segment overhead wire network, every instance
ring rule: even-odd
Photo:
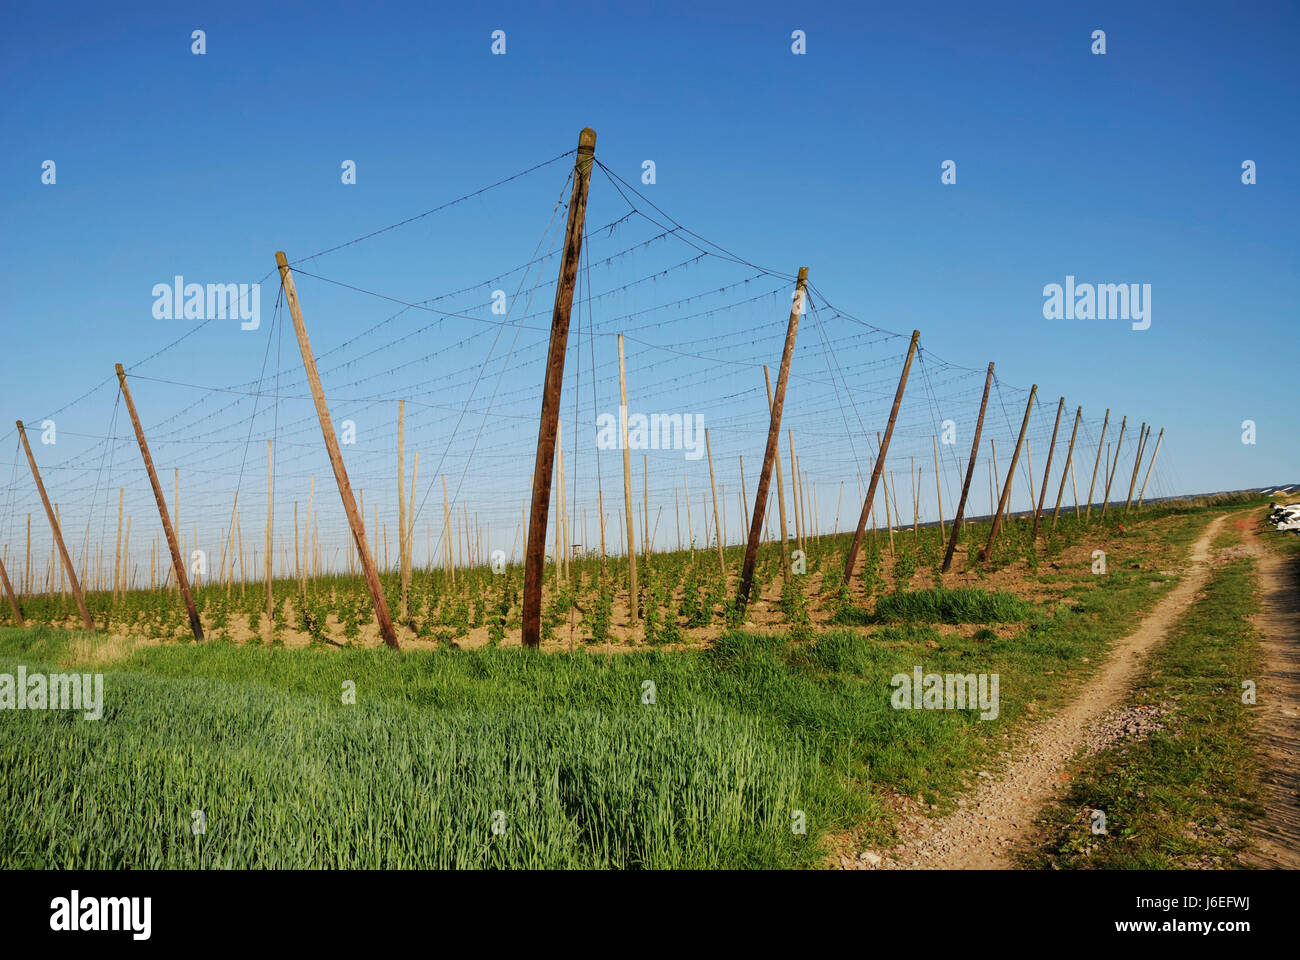
[[[420,454],[411,525],[415,565],[438,566],[447,541],[462,543],[467,531],[484,547],[520,559],[571,171],[554,177],[571,150],[420,213],[288,261],[351,482],[362,503],[369,542],[382,569],[398,564],[397,404],[404,402],[405,482]],[[794,288],[794,272],[762,266],[690,229],[597,159],[589,203],[566,356],[561,420],[571,547],[598,549],[602,492],[607,553],[625,551],[619,424],[620,394],[617,336],[624,337],[629,415],[670,419],[672,444],[630,451],[638,526],[648,518],[653,550],[705,545],[717,538],[708,461],[711,455],[724,543],[743,542],[769,426],[765,365],[775,385]],[[350,539],[309,388],[278,283],[269,321],[250,331],[222,318],[205,318],[125,369],[185,552],[202,549],[214,561],[242,539],[242,569],[259,578],[266,508],[266,446],[272,442],[274,568],[292,577],[308,498],[326,571],[342,571]],[[809,285],[794,351],[779,445],[788,496],[797,462],[811,534],[853,529],[908,349],[909,336],[856,317],[826,294],[834,280],[816,276]],[[119,502],[132,523],[125,564],[127,581],[139,588],[166,566],[158,514],[130,424],[121,415],[116,378],[110,376],[49,414],[23,420],[74,562],[96,588],[107,587]],[[904,526],[940,518],[950,521],[959,496],[989,358],[957,365],[928,348],[924,329],[884,465],[891,507]],[[60,583],[50,530],[14,430],[0,444],[14,451],[3,493],[0,544],[16,589],[39,592]],[[1001,492],[985,471],[995,448],[1001,481],[1011,460],[1029,391],[995,379],[967,514],[982,515]],[[1051,443],[1056,397],[1044,382],[1032,414],[1010,509],[1031,509]],[[1097,397],[1066,398],[1046,503],[1053,504],[1076,406],[1084,407],[1073,463],[1085,497],[1101,430]],[[178,359],[226,352],[237,337],[247,374],[234,382],[197,382]],[[532,236],[467,230],[494,205],[535,212]],[[1115,483],[1131,468],[1139,424],[1129,422]],[[1158,462],[1146,499],[1174,492]],[[1121,413],[1113,410],[1105,442],[1115,443]],[[57,442],[39,443],[48,422]]]

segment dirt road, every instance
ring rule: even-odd
[[[1115,644],[1111,656],[1097,674],[1061,712],[1029,729],[1027,740],[1012,750],[1005,770],[996,776],[981,772],[980,786],[964,798],[959,809],[946,817],[928,820],[883,856],[870,851],[853,865],[903,869],[982,869],[1011,867],[1009,851],[1032,831],[1035,816],[1050,799],[1066,792],[1067,763],[1084,745],[1097,750],[1123,735],[1124,725],[1143,722],[1140,716],[1099,726],[1097,722],[1121,703],[1142,662],[1143,655],[1164,639],[1171,625],[1191,605],[1209,577],[1210,544],[1226,518],[1219,517],[1210,522],[1189,553],[1190,564],[1179,582],[1153,609],[1135,630]],[[1290,788],[1294,794],[1295,763],[1290,764]],[[1297,827],[1293,818],[1288,824],[1278,823],[1278,830]],[[1294,724],[1288,747],[1296,749]]]

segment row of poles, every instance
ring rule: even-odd
[[[587,127],[580,134],[545,371],[530,511],[526,517],[522,643],[530,649],[539,646],[545,543],[558,438],[560,404],[570,316],[580,256],[596,137]],[[386,644],[397,650],[399,644],[364,526],[364,513],[353,494],[306,329],[292,273],[284,252],[276,252],[276,261],[329,459],[352,535],[355,555],[372,601],[379,630]],[[800,316],[807,296],[808,267],[799,268],[775,390],[765,367],[770,417],[768,434],[752,512],[736,600],[742,608],[749,602],[774,469],[780,518],[783,570],[788,574],[786,507],[778,446],[790,368]],[[202,642],[204,634],[174,526],[123,367],[114,367],[160,515],[175,577],[195,639]],[[863,506],[845,562],[845,582],[852,577],[885,462],[919,340],[919,330],[913,332],[884,434],[880,437]],[[399,554],[401,574],[401,619],[406,619],[410,578],[418,452],[415,457],[410,504],[406,500],[402,411],[399,405]],[[62,567],[86,629],[95,629],[77,576],[21,421],[17,430],[54,537]],[[968,464],[941,569],[949,570],[962,526],[995,368],[989,363]],[[628,427],[625,417],[621,424],[630,609],[633,620],[638,618],[638,589]],[[1037,392],[1036,384],[1030,392],[1015,449],[980,559],[987,559],[1002,526]],[[269,620],[273,611],[272,450],[268,440],[268,498],[265,559],[266,611]],[[1037,537],[1064,401],[1060,398],[1044,478],[1033,519],[1033,537]],[[1052,519],[1055,526],[1082,416],[1081,406],[1076,415]],[[711,449],[708,455],[719,560],[726,573]],[[1125,417],[1106,481],[1101,514],[1105,516],[1126,427]],[[1129,509],[1150,428],[1143,423],[1125,510]],[[21,626],[25,620],[2,560],[0,578],[15,619]],[[1089,491],[1088,519],[1109,417],[1107,409]],[[621,409],[627,409],[625,359],[619,335]],[[449,538],[444,537],[444,561],[453,578]],[[444,530],[451,521],[444,476]],[[1147,480],[1164,434],[1162,430],[1147,468]],[[601,539],[604,544],[603,493],[601,499]]]

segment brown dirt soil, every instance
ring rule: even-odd
[[[856,858],[841,857],[841,864],[855,868],[932,869],[991,869],[1012,867],[1010,850],[1033,835],[1035,815],[1048,801],[1062,793],[1072,772],[1068,763],[1081,748],[1103,746],[1096,732],[1112,716],[1141,666],[1144,654],[1163,640],[1170,626],[1193,602],[1209,576],[1210,545],[1225,517],[1213,519],[1191,547],[1188,570],[1178,584],[1159,602],[1132,633],[1115,643],[1110,657],[1097,674],[1062,711],[1030,728],[1023,742],[1002,754],[1007,766],[997,775],[980,770],[976,788],[958,802],[958,809],[942,819],[913,816],[900,821],[901,842],[883,856],[871,850]]]

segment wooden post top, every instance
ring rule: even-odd
[[[584,127],[580,134],[579,138],[578,153],[590,155],[594,154],[594,148],[596,143],[597,135],[595,131],[589,127]]]
[[[799,268],[797,278],[799,282],[806,282],[809,272],[809,268],[805,266]]]

